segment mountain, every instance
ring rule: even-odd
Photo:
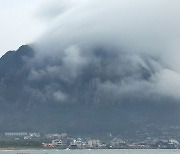
[[[86,55],[73,54],[67,51],[67,54],[45,57],[37,52],[34,48],[28,45],[23,45],[16,51],[9,51],[0,58],[0,123],[0,131],[29,131],[52,132],[63,131],[76,134],[90,134],[104,132],[122,133],[128,131],[135,131],[142,128],[147,125],[154,124],[158,126],[168,126],[175,125],[179,126],[180,122],[179,115],[179,105],[176,100],[170,97],[160,95],[155,93],[151,93],[146,85],[151,82],[152,77],[157,71],[152,64],[152,61],[160,64],[160,61],[154,57],[140,56],[141,60],[135,61],[132,59],[138,59],[122,52],[117,56],[116,52],[110,52],[104,49],[100,48],[93,49],[94,57],[88,56],[88,61],[84,58]]]

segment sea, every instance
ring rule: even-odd
[[[129,149],[131,150],[125,149],[127,150],[104,150],[100,149],[102,150],[0,150],[0,154],[180,154],[180,150],[159,150],[161,149],[155,150],[138,150],[140,149],[135,150]]]

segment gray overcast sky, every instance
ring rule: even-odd
[[[42,56],[51,56],[56,58],[65,55],[63,62],[66,64],[64,68],[55,68],[51,69],[56,73],[64,69],[63,75],[67,78],[67,76],[75,76],[81,66],[88,62],[88,58],[81,57],[81,53],[83,54],[84,49],[89,49],[100,46],[110,48],[109,52],[111,53],[113,48],[116,48],[119,53],[124,52],[130,53],[131,57],[134,54],[142,54],[148,56],[158,57],[163,64],[163,67],[156,65],[158,72],[154,76],[153,82],[150,86],[154,87],[161,93],[180,99],[179,90],[180,92],[180,63],[179,59],[180,55],[180,17],[179,19],[180,11],[180,0],[0,0],[0,37],[1,41],[0,46],[0,54],[2,54],[9,50],[16,49],[23,44],[32,43],[37,41],[37,61],[43,59]],[[137,58],[132,57],[130,61],[142,61]],[[38,59],[38,53],[41,54],[40,59]],[[135,85],[138,85],[135,79]],[[120,66],[121,62],[116,65]],[[115,73],[119,68],[115,69]],[[109,64],[111,67],[111,60]]]
[[[24,44],[30,43],[34,41],[45,31],[46,27],[46,26],[45,22],[40,21],[36,16],[37,11],[45,0],[0,0],[0,42],[1,40],[0,47],[0,56],[9,50],[14,50],[18,48],[20,46]]]
[[[179,15],[179,1],[177,0],[126,0],[54,0],[0,0],[0,55],[4,54],[7,50],[14,50],[24,44],[32,43],[40,37],[46,38],[48,36],[43,36],[42,34],[49,30],[48,37],[49,39],[49,34],[53,34],[59,32],[60,34],[51,41],[65,42],[66,36],[69,42],[71,36],[78,37],[73,33],[81,28],[83,32],[83,25],[89,25],[91,33],[90,34],[94,36],[92,32],[93,28],[91,27],[97,28],[99,25],[101,34],[106,35],[111,39],[110,36],[114,37],[114,32],[119,31],[119,27],[123,34],[127,33],[127,39],[132,39],[132,41],[135,45],[144,46],[141,44],[147,44],[151,47],[156,46],[153,43],[164,42],[160,44],[166,44],[170,42],[175,42],[174,39],[179,45],[179,27],[180,23],[178,15]],[[74,8],[73,4],[79,2],[82,4]],[[88,32],[88,28],[84,28],[85,30],[83,36]],[[143,39],[137,38],[142,34]],[[65,32],[69,35],[62,35],[61,30],[63,34]],[[95,29],[93,33],[97,34]],[[111,28],[107,27],[114,27],[117,29]],[[104,9],[106,11],[99,11]],[[139,19],[139,22],[135,21]],[[138,42],[134,40],[140,40]],[[55,20],[51,19],[55,18]],[[84,38],[88,38],[88,36]]]

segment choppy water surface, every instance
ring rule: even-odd
[[[180,154],[180,150],[2,150],[1,149],[0,154]]]

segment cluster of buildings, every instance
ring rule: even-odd
[[[153,137],[149,137],[145,139],[141,139],[135,138],[135,140],[125,139],[123,139],[119,136],[112,136],[112,134],[105,138],[83,137],[84,138],[70,136],[66,133],[62,133],[60,134],[56,133],[52,134],[42,134],[35,132],[27,133],[29,132],[6,132],[4,135],[4,139],[7,140],[14,140],[15,143],[18,140],[22,141],[18,143],[21,143],[34,142],[34,144],[37,148],[39,146],[41,149],[42,147],[47,148],[68,149],[180,149],[180,144],[178,139],[161,139]]]
[[[93,140],[85,138],[76,138],[70,137],[65,133],[61,133],[63,134],[45,134],[46,140],[47,138],[46,142],[44,142],[42,143],[43,147],[48,148],[64,148],[79,149],[94,148],[98,148],[102,147],[103,144],[102,143],[100,140],[96,139]]]
[[[57,139],[47,143],[42,143],[43,147],[48,148],[58,148],[62,149],[66,148],[73,149],[99,149],[106,148],[106,144],[101,144],[103,143],[99,140],[90,140],[90,139],[86,141],[82,141],[82,139],[80,138],[76,139],[72,138],[69,138],[69,139],[65,141]]]
[[[18,139],[23,138],[25,140],[36,138],[40,138],[41,137],[40,133],[32,132],[33,133],[23,132],[5,132],[4,136],[8,138],[13,138]]]
[[[180,144],[178,140],[174,139],[168,139],[168,140],[153,138],[148,138],[143,141],[137,141],[123,140],[117,137],[112,137],[108,139],[104,140],[102,139],[82,138],[76,138],[68,137],[68,135],[59,135],[59,136],[50,134],[49,137],[49,139],[53,139],[51,140],[47,140],[50,142],[44,142],[42,143],[43,147],[48,148],[56,148],[63,149],[67,148],[72,149],[180,149]]]
[[[66,141],[66,143],[61,140],[52,140],[52,142],[46,143],[42,143],[43,147],[48,148],[58,148],[62,149],[66,148],[73,149],[179,149],[180,147],[180,145],[178,141],[174,139],[169,140],[165,140],[153,141],[150,143],[143,142],[139,143],[131,143],[123,141],[120,139],[115,138],[110,141],[105,143],[102,142],[104,141],[97,140],[93,140],[83,141],[80,139],[75,139],[68,143]]]

